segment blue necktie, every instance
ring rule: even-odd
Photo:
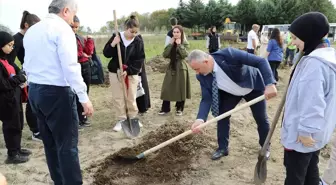
[[[216,77],[215,73],[213,71],[212,76],[213,74],[212,90],[212,103],[211,108],[212,114],[215,118],[216,117],[219,115],[219,102],[218,89]]]

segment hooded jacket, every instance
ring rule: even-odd
[[[296,68],[289,86],[286,99],[283,123],[281,130],[281,142],[285,148],[297,151],[297,152],[306,153],[317,151],[324,147],[329,141],[335,128],[336,120],[336,49],[329,47],[325,48],[320,48],[313,51],[308,55],[302,57]],[[316,142],[313,147],[306,147],[301,143],[297,143],[298,136],[311,136]]]

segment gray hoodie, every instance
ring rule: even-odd
[[[284,117],[281,132],[281,142],[285,148],[294,150],[303,153],[313,152],[321,149],[329,142],[336,124],[336,49],[329,47],[325,48],[320,48],[315,50],[307,56],[304,56],[300,61],[294,74],[288,89],[284,112]],[[306,147],[301,143],[297,143],[297,139],[299,135],[302,136],[311,136],[317,143],[312,147]]]

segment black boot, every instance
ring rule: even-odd
[[[15,154],[17,155],[8,155],[8,156],[5,162],[7,164],[18,164],[28,162],[29,160],[28,156],[24,156],[19,153]]]
[[[32,153],[30,150],[26,149],[20,149],[19,154],[23,156],[30,156]]]

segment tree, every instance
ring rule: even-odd
[[[88,34],[92,34],[92,31],[90,27],[87,27],[87,30],[86,30]]]
[[[255,0],[240,0],[237,4],[236,6],[235,17],[239,23],[243,24],[241,25],[245,24],[247,28],[251,28],[252,24],[257,23],[258,20],[257,19],[256,13],[257,9],[257,3],[259,3]]]
[[[168,11],[166,10],[158,10],[156,11],[155,11],[151,14],[150,19],[152,24],[160,28],[164,26],[166,27],[170,27],[169,20],[170,16]]]
[[[188,20],[186,18],[187,13],[188,15],[187,5],[181,0],[179,2],[179,3],[178,7],[174,13],[173,12],[173,16],[177,18],[179,23],[180,24],[184,26],[185,27],[190,28],[192,27],[192,23]]]
[[[104,34],[108,33],[108,29],[107,26],[102,26],[104,27],[101,27],[99,32]]]
[[[185,14],[187,22],[188,21],[189,21],[191,26],[193,27],[197,27],[199,31],[199,29],[204,25],[204,20],[205,6],[201,0],[190,0],[189,3],[186,8],[187,8],[187,14]]]

